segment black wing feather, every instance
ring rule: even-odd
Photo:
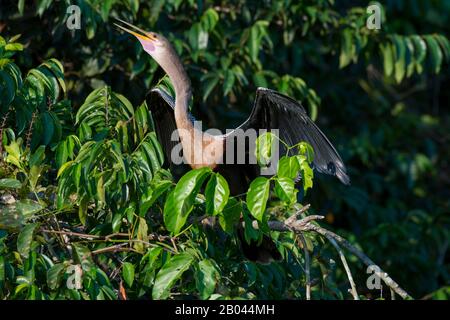
[[[318,172],[334,175],[345,184],[349,184],[350,180],[346,172],[345,166],[337,151],[328,139],[317,126],[308,116],[304,108],[296,101],[278,92],[264,88],[258,88],[252,113],[248,119],[240,128],[244,130],[250,128],[257,129],[279,129],[280,140],[281,139],[291,146],[295,145],[301,141],[306,141],[313,147],[315,154],[313,166]],[[285,154],[286,150],[284,146],[280,144],[280,155]]]
[[[171,141],[172,132],[177,129],[174,114],[174,99],[162,90],[154,88],[149,92],[146,98],[147,104],[151,112],[154,123],[157,136],[162,146],[166,159],[167,163],[169,163],[171,158],[171,151],[179,141]]]
[[[171,153],[173,148],[180,143],[180,138],[172,140],[172,133],[177,129],[174,112],[175,102],[171,96],[163,90],[159,88],[154,88],[147,94],[146,101],[151,112],[157,137],[162,146],[165,157],[165,162],[164,167],[171,169],[172,173],[175,177],[180,176],[190,168],[185,164],[180,164],[180,165],[172,163],[171,158]],[[194,117],[189,113],[189,117],[192,122],[195,121]]]

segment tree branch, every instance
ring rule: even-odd
[[[351,272],[344,254],[341,248],[333,238],[327,236],[327,238],[331,244],[335,247],[338,252],[339,255],[342,263],[347,274],[348,279],[351,287],[351,292],[353,296],[354,300],[359,300],[359,298],[354,281]]]
[[[283,232],[290,231],[297,233],[313,231],[329,239],[333,239],[357,257],[367,266],[376,266],[378,271],[375,272],[378,277],[383,280],[385,284],[401,297],[404,299],[412,299],[412,297],[403,289],[384,271],[367,256],[361,251],[345,239],[335,233],[310,222],[316,220],[323,219],[323,216],[311,215],[299,220],[293,221],[288,218],[289,224],[281,221],[269,221],[268,224],[271,230]]]
[[[410,295],[395,282],[392,278],[361,251],[351,244],[345,239],[338,235],[324,228],[312,223],[313,221],[322,219],[325,217],[318,215],[311,215],[299,220],[296,220],[292,217],[298,217],[299,213],[296,214],[288,218],[285,222],[279,221],[269,221],[268,224],[269,228],[274,231],[285,232],[291,231],[296,233],[309,232],[313,231],[325,237],[334,245],[332,240],[342,246],[353,254],[363,262],[367,266],[375,266],[377,271],[375,272],[378,277],[384,281],[384,283],[396,293],[404,299],[413,299]],[[342,250],[338,250],[336,246],[338,251],[350,282],[352,289],[352,294],[355,298],[357,294],[351,274],[345,259],[342,259],[343,255]],[[259,224],[254,220],[252,225],[256,230]]]

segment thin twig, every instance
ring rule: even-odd
[[[395,291],[391,288],[390,287],[391,296],[391,300],[395,300]]]
[[[335,248],[337,250],[340,257],[342,263],[347,274],[348,279],[351,287],[351,292],[353,296],[354,300],[359,300],[359,298],[354,281],[351,272],[344,254],[341,248],[334,239],[328,236],[326,237],[329,241]]]
[[[40,231],[44,233],[49,233],[63,235],[69,236],[73,236],[86,239],[100,239],[101,237],[99,236],[87,234],[80,233],[76,232],[66,231],[50,230],[46,229],[41,229]]]
[[[138,251],[130,247],[124,247],[129,244],[127,243],[122,243],[124,244],[120,244],[92,251],[91,254],[94,255],[101,254],[109,252],[138,252]]]
[[[288,225],[297,220],[297,216],[298,218],[300,215],[310,209],[310,204],[307,204],[304,206],[294,214],[285,221],[285,225],[286,223]],[[312,219],[309,217],[315,217],[313,216],[308,216],[305,218]]]
[[[305,266],[306,284],[306,298],[307,300],[311,300],[311,288],[310,269],[310,259],[309,254],[304,236],[302,233],[298,233],[298,237],[301,241],[304,253]]]
[[[87,239],[105,240],[106,241],[115,240],[114,237],[129,237],[129,233],[115,233],[105,236],[101,236],[82,233],[62,230],[60,231],[54,230],[42,229],[39,231],[46,233],[60,234],[64,235],[77,237]],[[165,236],[153,233],[149,233],[148,236],[149,240],[167,241],[171,241],[173,237],[167,236]]]
[[[60,231],[56,230],[41,229],[40,231],[44,233],[58,234],[66,237],[70,236],[88,240],[98,241],[113,242],[124,242],[120,244],[122,246],[127,244],[136,243],[141,243],[149,247],[153,247],[157,245],[152,243],[138,239],[129,239],[129,233],[115,233],[105,236],[92,235],[76,232],[61,230]],[[177,253],[175,239],[171,237],[152,233],[148,235],[148,239],[152,241],[159,241],[158,244],[163,246],[163,249],[172,253]],[[162,242],[167,240],[171,242],[175,249],[173,249],[169,246],[167,246]],[[127,239],[114,239],[115,236],[127,237]],[[99,249],[97,254],[102,253],[105,248]],[[138,252],[135,250],[115,250],[118,251],[133,251]],[[106,252],[110,252],[107,249]]]

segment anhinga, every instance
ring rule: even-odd
[[[343,183],[348,185],[349,179],[341,157],[328,139],[308,116],[301,104],[282,94],[266,88],[258,88],[252,112],[249,118],[240,126],[233,131],[223,135],[212,135],[204,132],[193,125],[193,118],[188,111],[189,102],[191,98],[191,83],[178,55],[167,39],[159,34],[145,31],[129,23],[117,19],[134,30],[116,24],[116,26],[133,35],[139,40],[144,50],[159,64],[169,77],[173,85],[175,93],[175,99],[161,89],[152,89],[147,97],[148,104],[152,109],[156,132],[165,154],[168,165],[172,167],[171,158],[172,149],[181,142],[183,154],[186,163],[192,168],[209,167],[223,175],[229,183],[231,195],[238,195],[246,192],[251,181],[262,173],[257,163],[230,164],[223,161],[227,152],[235,152],[235,150],[227,150],[228,139],[236,139],[237,135],[248,129],[263,130],[269,130],[277,129],[279,138],[291,147],[302,141],[308,142],[314,150],[313,168],[319,172],[336,176]],[[248,244],[241,239],[241,246],[246,257],[250,260],[265,263],[279,259],[280,255],[270,238],[265,237],[260,244],[253,243]],[[173,141],[172,133],[177,130],[180,141]],[[281,143],[279,150],[281,155],[286,154],[286,147]],[[196,153],[195,150],[208,150],[208,153]],[[246,149],[247,157],[252,152]]]

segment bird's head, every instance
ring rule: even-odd
[[[117,19],[119,21],[124,25],[114,23],[117,27],[134,36],[138,39],[142,46],[144,50],[149,54],[163,67],[164,62],[164,58],[168,53],[172,53],[173,49],[168,40],[163,36],[154,32],[145,31],[123,20]],[[122,25],[130,27],[130,29]]]
[[[163,36],[154,32],[145,31],[129,23],[119,19],[118,20],[124,25],[115,24],[116,26],[137,38],[146,52],[157,62],[168,75],[170,79],[171,79],[176,91],[186,93],[186,97],[190,95],[190,81],[175,50],[167,39]],[[130,30],[126,27],[132,28]]]

